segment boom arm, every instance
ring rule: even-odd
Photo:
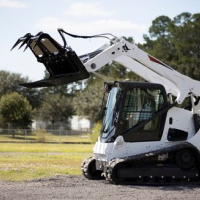
[[[160,83],[166,88],[167,93],[171,93],[178,98],[176,100],[180,105],[187,96],[191,93],[196,96],[200,96],[200,92],[198,89],[200,85],[199,81],[194,80],[178,72],[162,62],[150,55],[140,49],[135,45],[128,42],[122,39],[111,46],[107,48],[99,54],[93,58],[89,60],[84,64],[87,71],[92,72],[96,71],[108,63],[114,60],[118,62],[123,65],[149,82]]]

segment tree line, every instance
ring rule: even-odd
[[[20,83],[29,81],[28,78],[24,78],[20,74],[12,73],[5,71],[0,71],[0,79],[1,83],[0,88],[0,121],[4,123],[16,123],[21,128],[28,128],[30,125],[33,118],[40,119],[50,122],[53,124],[59,122],[68,123],[69,118],[73,115],[77,115],[86,117],[94,123],[101,120],[101,112],[102,100],[104,93],[103,83],[107,81],[128,79],[132,81],[140,81],[142,79],[132,72],[116,62],[113,62],[105,66],[98,71],[98,74],[91,74],[90,78],[83,82],[79,82],[72,84],[62,86],[39,89],[29,89],[19,86]],[[162,61],[183,74],[200,81],[200,13],[194,14],[184,12],[171,19],[167,16],[160,16],[153,20],[148,32],[148,34],[144,34],[144,44],[137,44],[140,48]],[[134,42],[134,38],[132,37],[124,38],[130,42]]]

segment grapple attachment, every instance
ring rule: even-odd
[[[57,42],[49,35],[45,33],[41,32],[34,36],[29,33],[23,37],[19,38],[12,48],[11,50],[16,47],[20,43],[22,43],[19,49],[26,44],[24,51],[29,47],[33,53],[36,57],[38,62],[43,63],[49,73],[49,78],[41,80],[35,82],[25,83],[20,84],[25,87],[32,88],[44,87],[57,86],[74,82],[88,78],[90,76],[84,65],[82,63],[79,58],[76,54],[70,47],[66,47],[67,44],[61,30],[58,30],[64,42],[64,46],[62,46]]]

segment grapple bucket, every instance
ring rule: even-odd
[[[88,78],[90,76],[84,65],[82,63],[79,58],[74,51],[70,48],[66,46],[66,42],[62,34],[60,33],[64,42],[64,46],[62,46],[51,37],[47,34],[41,32],[34,36],[29,33],[23,37],[19,38],[17,42],[14,45],[11,50],[16,47],[20,43],[22,43],[19,49],[26,44],[24,51],[29,47],[33,53],[36,57],[38,62],[43,63],[49,73],[49,78],[33,82],[20,84],[25,87],[32,88],[44,87],[57,86],[74,82]]]

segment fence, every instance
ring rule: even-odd
[[[34,130],[32,129],[23,129],[9,128],[14,126],[10,124],[3,124],[5,125],[0,124],[0,141],[1,143],[5,142],[32,143],[44,142],[47,143],[89,143],[89,139],[87,135],[91,133],[91,130],[67,130],[41,129]]]

